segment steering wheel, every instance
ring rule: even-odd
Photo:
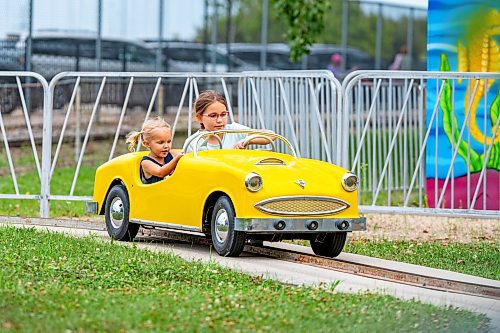
[[[209,138],[213,136],[214,137],[218,140],[219,145],[219,149],[223,149],[222,141],[220,137],[218,135],[210,133],[208,133],[205,138],[200,145],[201,146],[207,145],[208,143]]]
[[[274,143],[272,139],[264,135],[260,134],[253,134],[247,136],[242,143],[243,147],[246,149],[252,140],[258,138],[267,140],[271,146],[271,151],[276,151],[276,148]]]

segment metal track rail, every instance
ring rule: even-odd
[[[410,285],[428,289],[464,294],[500,300],[500,287],[442,278],[380,267],[373,265],[353,262],[346,260],[323,257],[301,252],[269,246],[262,246],[246,245],[244,251],[248,254],[253,254],[270,258],[309,265],[381,280]],[[106,227],[101,223],[89,221],[75,221],[59,219],[26,218],[14,217],[0,217],[0,223],[7,223],[29,225],[75,228],[104,231]],[[202,245],[212,245],[211,240],[194,234],[174,232],[168,230],[141,228],[136,240],[140,242],[163,242],[170,240]]]

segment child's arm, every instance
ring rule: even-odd
[[[261,138],[256,138],[252,139],[249,143],[249,145],[251,144],[262,145],[266,145],[270,143],[275,140],[275,137],[269,137],[269,139]],[[243,143],[246,139],[246,138],[237,142],[234,148],[239,149],[244,149]]]
[[[159,166],[151,161],[146,160],[142,161],[142,165],[143,171],[146,177],[152,175],[157,176],[162,178],[166,176],[172,172],[175,168],[179,160],[185,153],[181,152],[176,154],[172,153],[173,159],[169,162],[162,166]]]

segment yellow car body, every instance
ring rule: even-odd
[[[89,204],[89,211],[105,214],[106,199],[113,186],[122,186],[127,193],[129,210],[128,217],[130,223],[210,234],[210,215],[218,198],[224,196],[228,198],[234,208],[234,230],[245,234],[246,239],[254,237],[269,240],[288,238],[306,238],[312,235],[317,236],[323,233],[347,232],[366,229],[365,218],[359,216],[357,190],[346,191],[342,183],[344,176],[350,174],[347,170],[329,163],[271,151],[253,150],[222,149],[187,153],[179,161],[173,174],[154,184],[143,184],[140,179],[139,171],[141,159],[147,152],[130,153],[115,158],[99,167],[96,172],[93,198],[94,202]],[[249,190],[245,181],[248,175],[253,173],[261,176],[261,189],[256,191]],[[339,222],[344,222],[339,229]]]

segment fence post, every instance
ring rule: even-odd
[[[50,195],[50,181],[51,159],[52,131],[52,106],[54,86],[52,85],[45,85],[44,88],[43,117],[42,146],[42,164],[40,196],[40,217],[44,218],[48,218],[50,213],[49,197]]]
[[[75,103],[76,122],[75,133],[75,161],[78,161],[78,158],[80,154],[81,146],[81,89],[78,85],[77,89]]]

